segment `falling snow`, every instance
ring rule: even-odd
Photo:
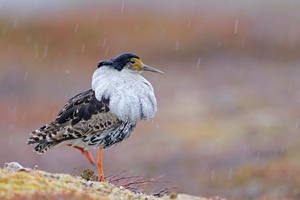
[[[211,171],[211,175],[210,179],[213,180],[214,180],[215,176],[215,170],[213,170]]]
[[[232,167],[231,167],[228,174],[228,180],[231,180],[232,176]]]
[[[157,91],[158,92],[160,90],[161,84],[158,84]]]
[[[237,34],[238,26],[239,20],[237,19],[236,18],[234,30],[234,34]]]
[[[109,49],[109,47],[107,47],[105,54],[105,56],[107,56]]]
[[[78,28],[78,24],[75,25],[74,33],[76,33]]]
[[[45,44],[43,57],[46,58],[48,53],[48,45],[46,45]]]
[[[29,72],[27,70],[24,76],[24,81],[26,81],[28,77]]]
[[[201,61],[201,57],[199,57],[197,63],[197,69],[199,69]]]
[[[105,47],[107,39],[105,38],[103,42],[102,48],[103,47]]]
[[[96,20],[98,20],[99,16],[99,12],[100,11],[96,12],[95,19]]]
[[[121,8],[121,13],[124,9],[125,2],[123,0]]]
[[[187,29],[188,28],[189,30],[191,23],[191,19],[188,23]]]
[[[26,112],[24,112],[22,116],[23,121],[26,117]]]
[[[297,119],[294,129],[297,130],[298,129],[299,119]]]
[[[85,44],[83,44],[81,49],[81,53],[83,53],[85,49]]]
[[[16,29],[18,24],[18,19],[14,19],[13,24],[13,29]]]
[[[181,43],[177,40],[175,44],[175,49],[176,51],[179,50],[180,44]]]
[[[166,28],[164,27],[161,28],[161,33],[162,35],[166,33],[165,32]]]
[[[37,58],[39,51],[36,51],[35,58]]]
[[[66,101],[68,96],[68,92],[67,94],[66,92],[63,100]]]

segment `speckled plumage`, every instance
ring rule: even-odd
[[[155,115],[157,108],[157,104],[153,88],[149,82],[139,74],[143,71],[150,71],[160,73],[162,72],[148,66],[144,65],[137,55],[130,53],[124,53],[110,60],[102,61],[98,63],[98,68],[94,73],[92,79],[92,89],[88,90],[77,95],[70,99],[58,114],[54,121],[32,132],[28,140],[28,144],[38,144],[34,149],[37,153],[43,153],[54,146],[65,145],[72,146],[78,149],[87,156],[90,162],[94,163],[93,159],[88,151],[84,149],[91,147],[99,147],[98,162],[99,173],[102,177],[101,181],[105,181],[102,169],[102,148],[106,148],[118,143],[129,137],[135,127],[138,120],[147,120]]]

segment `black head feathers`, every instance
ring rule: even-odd
[[[121,71],[126,64],[131,60],[129,59],[135,58],[140,59],[140,57],[135,54],[131,53],[124,53],[110,60],[108,60],[100,61],[97,66],[98,66],[99,69],[102,66],[110,66],[115,69],[119,71]]]

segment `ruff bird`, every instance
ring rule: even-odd
[[[28,140],[28,144],[38,144],[34,147],[34,151],[40,154],[44,153],[50,148],[62,145],[67,145],[80,150],[87,158],[91,163],[95,165],[95,161],[87,149],[93,147],[99,148],[97,163],[100,176],[100,181],[104,181],[104,176],[102,164],[102,148],[107,148],[122,141],[130,136],[136,126],[137,121],[142,120],[147,120],[155,115],[157,108],[157,103],[152,85],[140,74],[144,71],[148,71],[163,74],[161,71],[146,65],[141,61],[140,57],[132,53],[124,53],[110,60],[106,60],[98,62],[98,68],[94,73],[92,77],[92,88],[77,95],[71,98],[61,110],[53,121],[32,132]]]

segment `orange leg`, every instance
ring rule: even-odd
[[[102,159],[102,148],[99,148],[98,154],[98,158],[97,162],[99,174],[101,177],[100,176],[100,181],[103,182],[105,181],[104,176],[103,168]]]
[[[72,146],[72,147],[77,149],[81,151],[87,158],[91,164],[95,165],[95,162],[92,156],[89,151],[81,147],[77,146],[73,146],[69,144],[66,146]]]

